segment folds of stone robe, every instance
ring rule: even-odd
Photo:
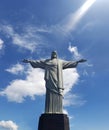
[[[63,86],[63,77],[62,70],[65,69],[69,68],[73,68],[77,66],[77,62],[68,61],[60,60],[62,59],[53,58],[55,59],[51,59],[36,61],[38,60],[32,61],[31,59],[30,64],[31,64],[33,68],[40,68],[45,70],[45,75],[44,79],[45,79],[46,92],[45,109],[45,113],[62,113],[62,104],[63,94],[62,94],[64,89]]]

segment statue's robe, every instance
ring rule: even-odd
[[[65,69],[69,68],[73,68],[77,66],[77,62],[69,61],[65,61],[60,59],[54,58],[53,59],[41,60],[31,60],[30,63],[31,64],[33,68],[40,68],[45,70],[45,77],[44,77],[46,85],[46,94],[45,109],[45,113],[62,113],[62,100],[63,96],[62,93],[64,89],[63,86],[63,77],[62,70]]]

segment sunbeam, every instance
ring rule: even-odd
[[[81,19],[86,13],[90,7],[94,4],[96,0],[88,0],[74,13],[70,14],[70,16],[69,16],[67,24],[64,26],[65,32],[67,33],[73,30],[74,30],[78,23]]]

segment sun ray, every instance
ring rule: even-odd
[[[71,30],[75,29],[76,26],[81,19],[87,12],[90,7],[94,4],[96,0],[88,0],[74,13],[70,14],[68,21],[65,27],[65,31],[66,33],[71,31]]]

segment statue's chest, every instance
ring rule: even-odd
[[[49,60],[51,61],[47,62],[47,68],[50,69],[54,70],[58,68],[58,64],[59,64],[57,59],[52,59],[54,60]]]

